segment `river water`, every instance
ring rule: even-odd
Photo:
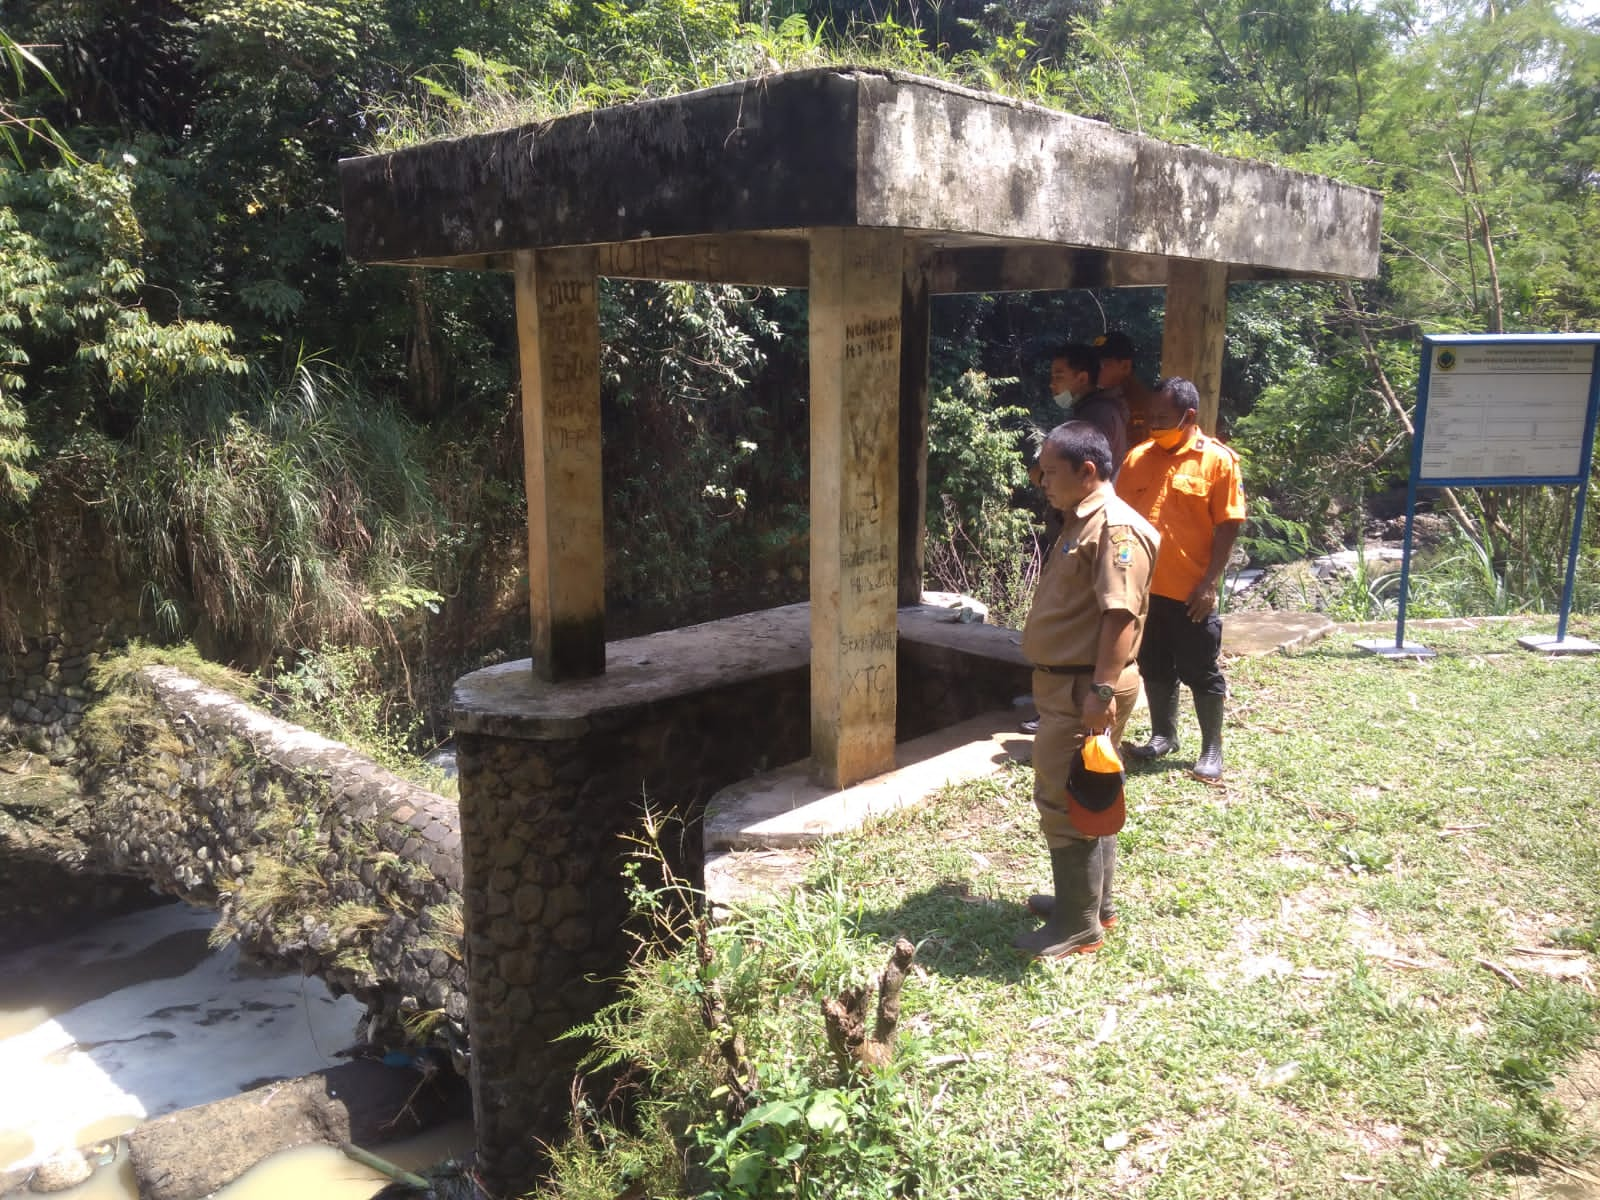
[[[236,947],[207,948],[216,914],[174,903],[106,921],[58,943],[0,956],[0,1176],[38,1164],[60,1150],[102,1144],[102,1164],[90,1181],[56,1195],[73,1200],[135,1200],[123,1134],[144,1119],[236,1094],[266,1079],[301,1075],[342,1062],[334,1053],[352,1045],[362,1006],[351,997],[333,998],[318,979],[266,972],[242,961]],[[280,1153],[217,1194],[218,1200],[363,1200],[381,1187],[383,1178],[326,1146]],[[384,1157],[413,1169],[471,1149],[471,1127],[463,1122],[406,1143],[376,1148]]]

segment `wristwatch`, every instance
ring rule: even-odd
[[[1106,683],[1091,683],[1091,689],[1102,701],[1109,702],[1113,700],[1115,696],[1115,689],[1113,685]]]

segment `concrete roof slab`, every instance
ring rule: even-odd
[[[854,224],[855,154],[858,84],[852,74],[801,72],[587,112],[500,132],[430,143],[385,155],[342,160],[340,167],[349,254],[358,261],[401,261],[663,237]]]
[[[863,75],[861,79],[858,217],[862,225],[967,231],[976,234],[1339,276],[1370,277],[1377,270],[1380,204],[1376,193],[1308,174],[1161,142],[1075,115],[942,85]]]
[[[782,73],[679,96],[578,114],[503,132],[445,141],[341,163],[349,253],[359,261],[460,263],[517,250],[854,226],[902,229],[929,247],[1011,247],[1010,254],[1063,246],[1116,255],[1152,256],[1153,269],[1099,267],[1107,284],[1163,282],[1163,258],[1202,259],[1231,265],[1235,278],[1276,271],[1299,276],[1371,277],[1377,272],[1380,199],[1371,191],[1292,171],[1164,143],[1077,116],[913,76],[856,67]]]

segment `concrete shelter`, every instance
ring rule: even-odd
[[[1374,277],[1378,269],[1380,201],[1375,193],[1322,178],[1155,141],[1098,122],[935,81],[873,69],[825,68],[780,74],[341,163],[348,251],[357,261],[512,273],[521,365],[533,660],[466,677],[457,687],[472,1030],[482,1166],[491,1180],[525,1183],[532,1152],[517,1139],[562,1118],[566,1081],[529,1082],[560,1063],[524,1050],[518,1029],[566,1018],[546,1002],[572,971],[594,971],[607,952],[571,924],[615,913],[617,884],[598,875],[558,878],[538,861],[637,813],[640,787],[670,789],[686,724],[732,714],[752,747],[742,767],[707,750],[690,800],[796,745],[746,685],[763,677],[762,633],[750,621],[695,636],[729,648],[719,663],[604,640],[598,281],[601,276],[808,288],[810,305],[810,494],[809,717],[794,759],[809,753],[815,780],[840,789],[892,769],[907,702],[898,609],[921,600],[927,470],[929,297],[945,293],[1162,285],[1169,293],[1160,367],[1196,381],[1208,429],[1216,422],[1228,284],[1256,280]],[[675,703],[660,742],[605,740],[607,721],[628,710],[646,725]],[[601,787],[582,763],[613,772]],[[624,755],[635,755],[633,775],[615,773]],[[707,698],[738,693],[742,709]]]

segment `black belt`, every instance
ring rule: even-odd
[[[1054,675],[1072,676],[1090,674],[1094,674],[1098,668],[1094,665],[1054,665],[1030,664],[1033,670]],[[1121,669],[1125,670],[1129,666],[1133,665],[1136,660],[1132,660]]]

